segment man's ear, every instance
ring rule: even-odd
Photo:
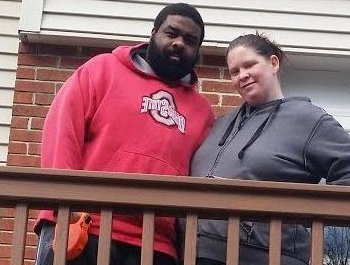
[[[151,39],[157,31],[156,27],[155,29],[154,27],[151,32]]]
[[[280,68],[280,61],[276,55],[272,55],[270,58],[270,63],[274,73],[278,73],[278,72]]]

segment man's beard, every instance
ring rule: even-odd
[[[167,50],[162,52],[157,46],[154,40],[151,38],[149,45],[147,53],[148,62],[153,70],[158,76],[167,80],[175,81],[185,76],[190,73],[193,69],[196,62],[196,58],[186,58],[182,53],[178,53]],[[170,59],[170,55],[175,55],[179,57],[179,62],[174,62],[176,61]]]

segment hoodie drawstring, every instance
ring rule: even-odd
[[[227,139],[231,133],[238,117],[242,110],[246,108],[246,104],[243,104],[240,108],[236,114],[234,118],[230,123],[221,139],[218,145],[221,146],[223,146],[225,143]]]
[[[261,134],[267,123],[272,115],[278,108],[283,102],[283,101],[281,98],[275,106],[274,106],[272,110],[268,116],[259,127],[251,138],[246,145],[242,148],[238,154],[238,158],[241,160],[243,157],[245,153],[245,151],[250,145],[254,143],[254,142]]]

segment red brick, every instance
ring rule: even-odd
[[[64,83],[56,83],[55,87],[56,89],[55,88],[56,94],[57,94],[59,90],[60,90]]]
[[[29,228],[34,225],[34,223],[38,215],[39,211],[40,210],[37,210],[29,209],[28,216],[28,223],[27,227]],[[1,212],[0,216],[3,217],[10,218],[14,218],[16,213],[16,209],[14,208],[1,208],[2,212],[1,210],[0,214]]]
[[[109,48],[91,47],[82,47],[81,51],[81,55],[90,57],[95,56],[99,54],[106,53],[111,53],[114,48]]]
[[[11,256],[11,246],[9,245],[3,245],[1,246],[0,247],[0,258],[10,258]],[[35,259],[36,251],[36,247],[28,246],[26,248],[25,246],[24,258],[27,259]],[[2,259],[0,259],[1,262],[0,263],[1,265],[6,264],[2,262]],[[27,264],[29,263],[25,263],[23,264]]]
[[[224,56],[214,55],[204,55],[203,58],[203,65],[220,66],[226,66],[226,60]]]
[[[18,67],[17,70],[16,75],[17,79],[35,79],[35,68],[29,67]]]
[[[37,53],[37,49],[38,45],[37,44],[29,43],[25,43],[21,42],[19,43],[19,47],[18,51],[20,54],[25,53],[35,54]]]
[[[14,225],[14,218],[2,218],[0,224],[0,230],[5,231],[13,231]]]
[[[12,242],[13,233],[9,231],[0,231],[0,244],[11,244]]]
[[[23,104],[32,104],[33,102],[33,93],[29,92],[15,91],[14,95],[14,99],[13,101],[14,103]]]
[[[19,117],[12,117],[11,124],[11,128],[23,129],[27,129],[28,125],[29,118]]]
[[[14,105],[12,110],[13,116],[24,116],[37,117],[41,117],[45,118],[47,113],[49,109],[49,107],[45,106],[26,105]]]
[[[236,92],[233,88],[231,82],[224,82],[210,81],[204,80],[203,82],[202,80],[202,85],[201,85],[203,93],[204,92],[219,92],[228,93],[232,93]]]
[[[26,154],[27,152],[27,147],[26,143],[12,142],[10,142],[8,148],[8,153],[13,154]]]
[[[27,232],[26,239],[26,245],[29,246],[36,246],[37,244],[37,235],[35,233],[31,232]]]
[[[34,167],[40,167],[40,157],[36,156],[32,156],[16,155],[11,155],[11,153],[8,157],[7,165],[10,166],[15,166]]]
[[[15,215],[15,209],[13,208],[0,208],[0,216],[3,217],[14,217]]]
[[[223,79],[231,80],[231,77],[227,68],[224,69]]]
[[[35,259],[36,253],[36,247],[30,246],[26,246],[25,249],[24,258],[27,259]]]
[[[41,144],[37,143],[29,143],[29,147],[28,154],[33,155],[41,155]]]
[[[213,106],[212,108],[215,116],[220,116],[224,115],[229,112],[232,108],[233,107],[223,106]]]
[[[44,118],[40,118],[34,117],[33,119],[32,117],[31,125],[31,129],[38,130],[42,130],[43,128],[45,119]]]
[[[58,67],[59,57],[54,56],[40,55],[24,54],[20,54],[18,58],[18,65],[36,66],[47,67]]]
[[[205,96],[212,106],[213,105],[218,105],[219,103],[219,95],[217,94],[212,94],[204,93],[201,95]]]
[[[50,93],[54,93],[55,91],[55,83],[51,82],[47,82],[31,81],[20,80],[16,80],[15,89],[15,91],[35,92]]]
[[[24,265],[34,265],[35,261],[33,260],[25,260],[24,263]],[[4,265],[5,265],[5,264],[4,263]]]
[[[29,219],[27,225],[27,229],[29,232],[33,232],[33,228],[36,221],[35,219]]]
[[[31,218],[30,223],[27,224],[27,232],[30,233],[34,233],[35,235],[34,230],[34,224],[36,223],[36,219],[32,219]]]
[[[3,265],[10,265],[10,259],[6,258],[0,258],[0,264]],[[34,265],[34,262],[36,261],[32,260],[24,260],[24,261],[23,265]]]
[[[195,69],[198,76],[198,77],[203,78],[219,79],[220,77],[220,69],[217,67],[196,67],[196,69]]]
[[[23,130],[16,129],[12,129],[10,132],[10,141],[14,141],[33,142],[37,142],[37,143],[41,142],[41,138],[42,134],[41,131]]]
[[[0,245],[0,258],[10,258],[11,256],[11,246],[9,245]],[[2,263],[0,264],[2,265]]]
[[[60,67],[63,68],[72,69],[76,69],[88,60],[86,58],[82,58],[66,57],[62,57],[60,64]]]
[[[222,95],[222,105],[235,106],[241,105],[243,102],[243,100],[241,96],[239,95]]]
[[[39,211],[40,210],[30,209],[28,214],[28,218],[35,219],[37,218]]]
[[[37,69],[37,78],[38,80],[47,81],[61,81],[63,82],[67,80],[68,78],[74,71],[70,70],[65,70],[47,69]]]
[[[50,94],[36,93],[35,96],[35,104],[40,105],[51,105],[52,102],[55,96],[56,95]]]
[[[41,44],[40,44],[38,47],[38,53],[41,54],[45,54],[61,56],[73,56],[78,54],[78,49],[76,46],[62,45]]]
[[[0,264],[3,265],[10,265],[10,259],[2,258],[0,256]],[[1,252],[1,247],[0,250]]]

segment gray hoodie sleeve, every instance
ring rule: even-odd
[[[328,184],[341,185],[350,185],[350,136],[336,120],[330,114],[326,114],[321,117],[310,136],[305,148],[304,155],[304,159],[305,167],[310,171],[312,175],[324,178]]]

